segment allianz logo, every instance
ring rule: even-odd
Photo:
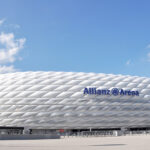
[[[104,89],[90,88],[84,88],[84,92],[83,90],[84,95],[108,95],[119,96],[117,95],[124,96],[139,96],[139,91],[124,90],[122,89],[114,88],[110,90],[108,89]]]

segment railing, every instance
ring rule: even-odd
[[[64,133],[59,134],[64,137],[93,137],[91,136],[96,137],[102,136],[100,137],[107,136],[114,136],[114,135],[113,131],[102,132],[98,131],[81,131],[83,132],[79,132],[73,133],[74,132]]]
[[[124,136],[131,135],[129,136],[136,135],[147,135],[149,134],[150,136],[150,130],[148,131],[143,130],[145,131],[126,131],[122,132],[121,130],[119,131],[87,131],[77,132],[75,133],[71,132],[61,133],[60,136],[65,137],[110,137],[115,136],[113,137],[118,136]]]
[[[122,134],[125,135],[145,135],[150,134],[150,130],[142,130],[140,131],[126,131]]]

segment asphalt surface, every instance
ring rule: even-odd
[[[39,140],[1,140],[0,143],[0,150],[150,150],[150,135],[138,135],[136,136],[131,136],[111,137],[72,137],[59,139]]]

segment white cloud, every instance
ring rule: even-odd
[[[5,19],[1,19],[0,22],[0,27],[5,21]]]
[[[0,45],[2,45],[5,47],[1,49],[0,50],[0,64],[11,63],[13,63],[16,59],[16,57],[18,53],[23,47],[26,40],[25,38],[15,39],[15,37],[13,33],[3,33],[3,31],[0,35]]]
[[[13,72],[17,71],[13,65],[14,62],[18,59],[18,60],[22,60],[22,57],[18,56],[18,54],[20,51],[24,46],[24,44],[26,40],[25,38],[16,39],[14,33],[9,33],[1,32],[0,35],[0,73],[4,73]],[[8,28],[12,27],[10,28],[16,28],[14,29],[20,28],[20,25],[16,24],[7,24],[4,26]],[[5,19],[0,19],[0,26],[3,25],[6,19],[4,18]],[[10,64],[12,65],[8,65],[8,63]]]
[[[2,65],[4,66],[0,66],[0,71],[1,75],[3,73],[8,73],[17,71],[14,67],[13,65],[9,66]]]
[[[127,60],[126,64],[128,67],[131,63],[131,60]]]

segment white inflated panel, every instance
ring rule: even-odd
[[[150,78],[134,76],[128,76],[108,74],[85,73],[63,72],[15,72],[17,73],[0,74],[0,126],[19,126],[37,128],[48,128],[52,129],[67,128],[92,128],[113,127],[146,126],[150,126]],[[139,96],[134,96],[120,95],[116,96],[110,95],[88,95],[83,94],[84,88],[89,88],[91,87],[95,87],[98,89],[111,89],[115,88],[127,90],[135,90],[139,91]]]

